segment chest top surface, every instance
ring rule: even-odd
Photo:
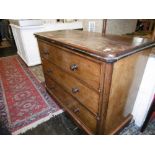
[[[99,33],[92,32],[88,32],[76,30],[59,30],[61,31],[57,31],[43,32],[35,34],[37,38],[43,39],[47,41],[55,43],[71,49],[77,52],[85,54],[96,58],[104,61],[111,62],[118,60],[124,57],[151,47],[155,47],[155,42],[150,40],[146,38],[138,37],[134,37],[115,35],[103,35]]]

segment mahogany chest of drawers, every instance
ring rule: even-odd
[[[115,36],[109,35],[103,36],[98,33],[93,33],[74,30],[70,30],[68,31],[62,31],[44,32],[35,34],[37,38],[42,62],[45,79],[46,87],[49,92],[56,100],[69,114],[77,124],[89,134],[115,134],[132,119],[131,113],[142,77],[148,57],[152,47],[153,47],[155,43],[143,38],[132,38],[125,36]]]

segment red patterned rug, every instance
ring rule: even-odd
[[[39,82],[28,68],[21,59],[17,56],[9,56],[11,57],[0,58],[0,120],[4,122],[7,127],[12,134],[19,134],[24,132],[30,129],[35,127],[41,123],[46,121],[52,117],[62,112],[62,111],[59,107],[51,98],[47,93],[44,87]]]

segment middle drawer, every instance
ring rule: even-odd
[[[63,85],[64,89],[77,99],[77,100],[92,112],[95,114],[97,114],[99,105],[99,95],[96,91],[92,90],[83,84],[77,79],[73,77],[53,64],[48,62],[46,59],[44,62],[43,60],[43,68],[45,76],[47,75],[48,76],[44,78],[52,77],[57,83],[59,83],[62,87]]]

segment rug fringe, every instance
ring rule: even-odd
[[[39,121],[35,121],[35,122],[24,127],[14,132],[12,132],[12,135],[17,135],[22,134],[29,130],[34,128],[43,123],[47,121],[51,118],[62,113],[64,111],[61,109],[59,110],[54,113],[52,113],[47,116],[43,118],[38,120]]]

